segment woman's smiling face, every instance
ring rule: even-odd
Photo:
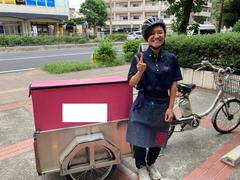
[[[148,39],[148,41],[149,45],[155,48],[160,48],[163,44],[165,39],[165,35],[164,30],[161,26],[157,26],[155,27],[154,27],[151,34]]]

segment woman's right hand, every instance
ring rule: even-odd
[[[141,52],[140,55],[140,60],[139,58],[136,54],[135,56],[137,63],[137,69],[142,75],[146,69],[147,66],[145,62],[144,64],[143,58],[143,54]]]

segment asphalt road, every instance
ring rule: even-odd
[[[68,60],[73,61],[73,60],[82,61],[89,61],[90,57],[93,52],[95,47],[81,47],[77,48],[73,48],[55,49],[41,50],[13,52],[0,52],[0,73],[15,71],[40,67],[47,63],[59,61],[64,61]],[[121,49],[121,45],[117,45],[113,47],[118,51]]]

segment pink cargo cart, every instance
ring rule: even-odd
[[[60,175],[72,179],[96,180],[97,179],[108,179],[114,171],[116,165],[120,163],[121,158],[131,155],[132,153],[130,145],[126,143],[125,136],[129,111],[132,104],[132,88],[130,88],[125,78],[119,77],[106,77],[102,78],[75,80],[46,81],[34,82],[30,85],[30,94],[32,98],[35,125],[34,142],[34,147],[37,171],[39,175],[55,172],[60,172]]]

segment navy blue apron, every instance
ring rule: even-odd
[[[169,123],[165,123],[165,113],[168,107],[169,101],[169,97],[158,99],[146,96],[141,93],[139,93],[132,107],[128,123],[127,136],[127,142],[133,145],[145,148],[154,147],[165,147],[167,143],[168,137],[169,127]]]

